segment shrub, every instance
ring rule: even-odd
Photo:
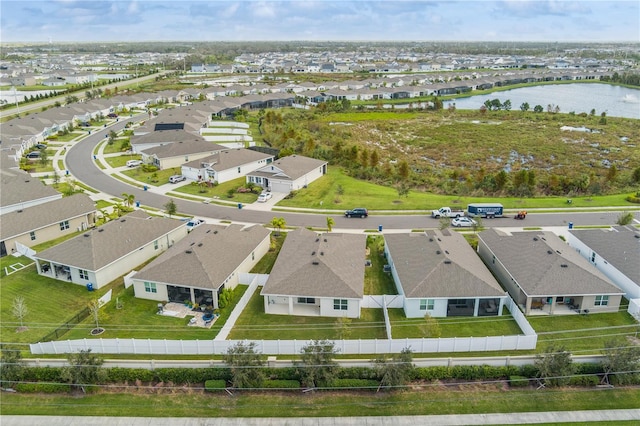
[[[300,389],[300,382],[297,380],[279,380],[267,380],[263,382],[262,387],[272,389]]]
[[[226,381],[224,380],[208,380],[206,381],[205,382],[205,391],[210,392],[220,390],[222,390],[226,388]]]
[[[600,381],[599,377],[595,375],[578,375],[570,378],[569,383],[570,386],[579,386],[583,387],[592,386],[597,386]]]
[[[335,379],[328,383],[327,387],[332,388],[370,388],[374,390],[377,390],[380,384],[377,380],[365,379]]]
[[[529,380],[527,377],[516,375],[511,375],[513,376],[509,376],[509,385],[512,387],[527,387],[529,384]]]
[[[134,382],[138,380],[142,382],[152,382],[155,376],[153,371],[144,369],[133,369],[117,367],[107,369],[107,382],[114,383]]]
[[[67,393],[71,390],[71,385],[67,384],[51,383],[19,383],[14,386],[14,388],[16,391],[24,393]]]

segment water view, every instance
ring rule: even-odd
[[[622,117],[640,119],[640,90],[605,84],[592,84],[576,83],[569,84],[537,86],[514,89],[506,91],[455,99],[444,103],[445,108],[453,102],[458,109],[479,109],[486,100],[498,99],[502,102],[510,99],[512,106],[512,110],[519,110],[521,104],[528,102],[531,111],[537,105],[541,105],[546,111],[549,104],[559,107],[561,113],[574,112],[578,114],[583,112],[588,113],[594,108],[598,116],[604,111],[609,116]]]

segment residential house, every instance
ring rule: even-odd
[[[0,229],[0,257],[16,252],[25,254],[27,248],[76,232],[84,230],[94,226],[96,209],[95,204],[86,194],[75,194],[69,197],[60,198],[41,204],[35,205],[3,214],[1,218],[2,222]]]
[[[323,160],[319,160],[299,155],[290,155],[292,156],[283,157],[267,165],[247,174],[247,182],[251,182],[273,192],[288,193],[293,190],[301,189],[327,173],[327,162]]]
[[[38,179],[23,171],[15,168],[7,169],[3,167],[0,173],[0,215],[25,209],[30,207],[60,199],[62,198],[62,194],[55,190],[53,187],[45,185]],[[2,164],[4,165],[9,163],[9,159],[5,159]]]
[[[491,229],[478,234],[478,254],[526,315],[539,313],[546,314],[559,314],[599,312],[617,312],[624,292],[601,272],[552,232],[546,231],[504,233]]]
[[[190,161],[182,166],[182,174],[193,181],[199,181],[223,183],[243,176],[273,162],[275,156],[248,149],[241,148],[239,149],[229,149],[220,151],[213,155],[201,159]]]
[[[264,297],[265,313],[272,314],[359,318],[364,288],[366,236],[361,234],[350,234],[330,233],[318,234],[303,227],[288,233],[270,275],[261,292]]]
[[[629,299],[640,299],[640,231],[632,226],[615,226],[609,229],[578,230],[574,229],[568,231],[567,240],[568,244],[603,273],[625,292],[625,296]]]
[[[433,317],[468,316],[502,316],[502,308],[508,296],[462,235],[447,229],[414,233],[385,234],[385,256],[399,294],[404,295],[404,310],[407,318],[420,318],[428,314]]]
[[[100,288],[164,251],[187,235],[186,222],[162,217],[151,217],[141,209],[86,232],[34,255],[38,274],[80,285],[92,284],[93,288]]]
[[[150,147],[140,151],[143,163],[152,164],[161,169],[168,169],[182,166],[182,164],[207,157],[225,149],[225,147],[214,143],[208,142],[198,135],[191,134],[181,130],[168,130],[161,132],[170,134],[169,138],[173,140],[172,142]]]
[[[196,228],[183,239],[164,253],[144,267],[132,277],[135,296],[139,298],[182,303],[186,300],[194,304],[205,305],[219,308],[218,297],[224,289],[232,289],[237,287],[240,273],[248,273],[269,250],[270,242],[270,232],[267,228],[257,225],[246,227],[239,225],[222,226],[205,224]]]

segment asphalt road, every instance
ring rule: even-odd
[[[120,131],[128,121],[140,120],[140,116],[120,120],[102,131],[96,131],[69,149],[65,160],[70,172],[77,180],[103,192],[119,198],[122,193],[133,194],[141,204],[162,210],[170,197],[142,190],[113,178],[97,167],[92,158],[94,149],[99,142],[104,139],[110,130]],[[268,223],[276,216],[284,218],[288,226],[325,227],[327,214],[307,213],[292,213],[250,210],[203,203],[174,198],[179,213],[206,218],[246,223]],[[601,211],[587,212],[567,211],[560,213],[529,213],[524,221],[515,221],[512,214],[504,218],[488,219],[483,220],[483,227],[520,227],[567,226],[571,221],[575,226],[596,225],[614,225],[621,211]],[[334,229],[377,229],[380,225],[385,230],[436,228],[440,222],[425,215],[389,215],[381,216],[373,215],[367,218],[346,218],[341,215],[331,215],[335,221]],[[635,211],[635,217],[640,223],[640,211]]]

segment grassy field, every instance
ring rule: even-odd
[[[300,416],[311,417],[342,416],[373,416],[459,414],[472,414],[549,411],[634,409],[640,406],[640,390],[635,388],[597,389],[593,388],[575,389],[536,390],[530,389],[505,391],[502,383],[457,385],[450,388],[434,382],[418,389],[377,393],[370,391],[353,392],[325,391],[303,394],[299,392],[235,392],[233,396],[223,393],[203,393],[201,389],[178,388],[154,389],[140,387],[110,391],[106,389],[95,394],[79,395],[37,395],[4,393],[0,405],[3,415],[118,416],[162,417],[268,417],[283,418]],[[634,424],[621,422],[612,424]]]
[[[446,195],[415,191],[410,191],[407,197],[399,197],[396,189],[356,179],[348,176],[339,168],[330,166],[326,175],[321,179],[315,181],[306,188],[296,191],[293,197],[280,201],[277,206],[300,208],[333,209],[341,211],[356,206],[362,206],[368,208],[375,216],[375,210],[391,211],[416,210],[424,212],[444,206],[465,209],[468,203],[497,202],[502,203],[506,209],[531,209],[535,208],[550,209],[564,209],[568,207],[566,197],[510,198],[481,197]],[[572,197],[571,208],[589,207],[621,206],[635,208],[640,207],[626,201],[625,197],[630,194],[611,195],[588,197]]]
[[[168,183],[169,177],[173,175],[177,175],[181,174],[181,170],[179,167],[151,172],[147,172],[143,171],[142,167],[137,167],[120,172],[124,175],[138,182],[143,185],[148,185],[159,186]],[[178,184],[183,185],[184,181]],[[123,164],[126,163],[126,159]]]
[[[142,156],[138,155],[123,154],[119,156],[114,156],[104,157],[104,161],[110,166],[115,168],[125,166],[128,160],[140,160]]]
[[[196,195],[200,197],[215,198],[222,200],[244,203],[252,203],[256,201],[259,193],[242,193],[236,192],[237,188],[244,186],[246,181],[245,177],[241,177],[236,179],[213,186],[208,187],[199,185],[194,182],[184,185],[174,191],[183,194]],[[228,194],[230,190],[234,191],[231,198]]]
[[[350,321],[348,325],[349,335],[342,334],[345,330],[340,324],[337,318],[279,315],[265,314],[264,309],[264,300],[257,290],[252,297],[247,307],[240,316],[230,334],[228,339],[286,340],[337,339],[342,337],[352,339],[386,339],[382,309],[362,309],[361,318]]]

